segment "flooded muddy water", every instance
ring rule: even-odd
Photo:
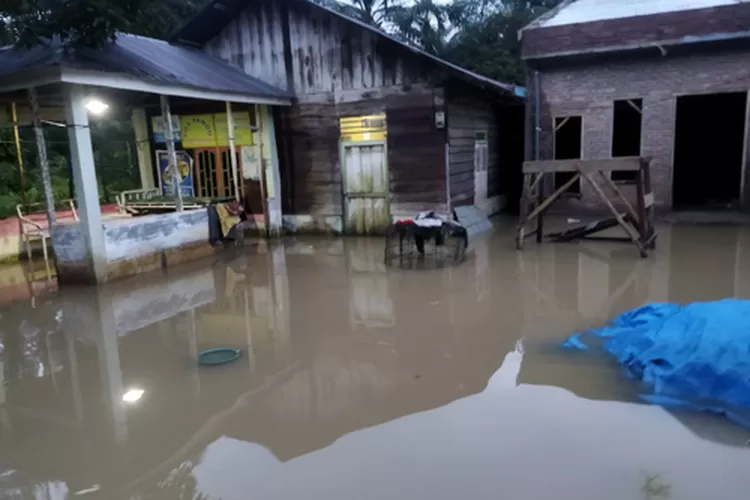
[[[557,347],[565,337],[645,302],[707,300],[733,296],[750,297],[750,230],[724,227],[662,227],[656,255],[643,261],[632,246],[607,243],[529,245],[523,253],[515,252],[510,226],[502,223],[492,235],[476,240],[474,255],[459,267],[427,271],[385,269],[381,239],[289,239],[282,245],[248,247],[233,255],[97,289],[74,288],[28,294],[0,307],[0,445],[0,499],[309,499],[313,500],[394,499],[632,500],[650,498],[746,500],[750,487],[750,433],[717,417],[674,413],[638,402],[638,389],[608,361],[564,352]],[[198,368],[196,353],[218,345],[243,348],[243,356],[232,365]]]

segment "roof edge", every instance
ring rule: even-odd
[[[0,93],[10,92],[28,89],[28,88],[60,83],[62,82],[62,65],[51,65],[43,68],[39,68],[29,69],[3,75],[0,79]]]
[[[534,29],[539,27],[538,25],[556,15],[561,11],[577,1],[579,0],[564,0],[555,7],[542,14],[523,27],[518,31],[518,36],[520,40],[523,32],[529,29]]]
[[[288,106],[292,104],[292,99],[288,97],[284,98],[273,98],[250,93],[242,93],[229,91],[209,90],[194,86],[184,85],[165,84],[151,81],[126,74],[89,70],[81,70],[63,67],[60,70],[60,82],[101,87],[170,96],[242,103],[274,105]]]
[[[555,58],[563,58],[588,55],[599,55],[620,53],[651,49],[663,50],[664,47],[672,47],[682,45],[693,45],[707,43],[746,39],[750,39],[750,31],[744,31],[742,32],[722,33],[706,35],[692,35],[679,38],[656,41],[640,42],[636,43],[605,47],[567,51],[553,52],[530,55],[522,55],[522,60],[528,62],[552,59]]]
[[[376,27],[357,20],[324,6],[308,0],[300,0],[300,4],[316,9],[349,23],[354,24],[403,48],[419,56],[427,58],[456,77],[482,88],[508,96],[512,98],[525,99],[525,87],[498,81],[474,72],[445,60],[420,48],[403,41],[392,35]],[[203,47],[198,43],[192,42],[179,36],[189,24],[199,20],[201,16],[214,7],[216,0],[212,0],[208,3],[196,14],[187,21],[168,38],[170,43],[181,44],[194,47]],[[250,1],[245,1],[240,8],[241,10],[249,7]],[[222,28],[226,27],[228,22]]]

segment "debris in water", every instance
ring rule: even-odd
[[[750,300],[727,299],[718,301],[683,305],[670,303],[650,304],[627,312],[615,318],[609,326],[573,335],[564,343],[565,347],[587,351],[597,344],[620,362],[633,377],[645,382],[650,390],[641,397],[648,402],[665,406],[676,406],[692,410],[721,414],[738,424],[750,427],[750,358]]]

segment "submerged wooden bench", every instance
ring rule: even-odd
[[[620,225],[628,235],[624,238],[605,238],[609,240],[628,241],[634,244],[643,258],[648,256],[647,250],[655,247],[656,234],[653,223],[653,213],[654,197],[651,189],[650,166],[651,159],[647,157],[625,157],[612,159],[594,160],[568,160],[526,161],[523,166],[523,190],[516,239],[518,250],[522,249],[526,238],[535,235],[538,243],[544,241],[543,226],[545,212],[579,179],[585,180],[592,188],[598,197],[614,217],[549,235],[557,241],[567,241],[583,238],[596,239],[590,235]],[[636,208],[632,205],[616,184],[611,180],[609,174],[614,171],[636,171]],[[549,195],[545,196],[545,179],[554,178],[554,174],[560,172],[571,172],[575,174],[566,182]],[[535,222],[537,227],[527,232],[527,225]],[[614,198],[609,198],[602,186],[610,191]],[[618,210],[614,205],[619,202],[622,209]]]

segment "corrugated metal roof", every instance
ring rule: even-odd
[[[9,47],[0,48],[0,77],[6,76],[26,70],[46,68],[57,66],[75,69],[100,71],[128,75],[153,83],[186,87],[215,92],[226,92],[261,97],[287,99],[292,97],[288,92],[266,83],[200,50],[151,38],[121,33],[113,44],[99,50],[68,51],[59,40],[54,40],[47,45],[24,49]]]
[[[575,0],[532,23],[528,28],[541,27],[548,27],[625,18],[632,17],[715,7],[746,2],[750,0]]]
[[[173,35],[169,40],[190,43],[202,46],[214,37],[235,18],[238,13],[248,7],[252,0],[216,0],[208,3],[204,8]],[[328,14],[353,24],[378,35],[414,53],[431,60],[457,77],[476,85],[518,97],[525,97],[525,91],[523,87],[497,81],[451,63],[411,45],[375,27],[315,3],[308,0],[296,0],[306,3],[311,7],[324,11]]]

